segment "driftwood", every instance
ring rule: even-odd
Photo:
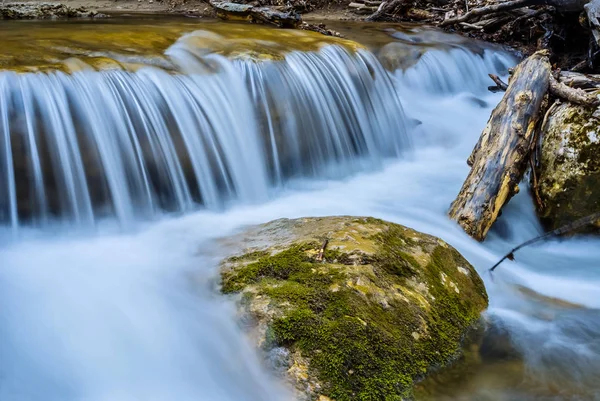
[[[570,87],[558,81],[551,74],[549,84],[549,89],[550,93],[557,97],[582,106],[592,107],[594,108],[600,106],[600,98],[596,95],[588,93],[581,89]]]
[[[571,223],[524,242],[518,245],[505,255],[493,266],[488,270],[493,272],[505,259],[514,260],[514,253],[520,249],[538,242],[546,240],[552,237],[556,237],[568,234],[572,234],[584,227],[593,225],[597,225],[600,221],[600,212],[588,216],[577,220]]]
[[[600,106],[600,93],[588,93],[581,88],[593,89],[596,92],[600,90],[600,76],[588,75],[570,72],[560,72],[558,80],[551,74],[549,84],[549,93],[556,97],[578,105],[595,108]],[[487,89],[493,92],[502,91],[506,91],[508,85],[501,80],[497,75],[492,74],[488,74],[491,79],[496,83],[496,86],[491,86]],[[468,164],[472,165],[474,154],[469,157]]]
[[[462,15],[455,18],[450,18],[442,22],[440,25],[445,26],[457,24],[465,22],[484,16],[518,9],[530,6],[543,5],[553,6],[558,10],[564,12],[576,11],[583,10],[584,5],[587,3],[587,0],[511,0],[482,7],[476,8]],[[597,2],[600,0],[593,0]]]
[[[559,81],[567,86],[575,88],[595,90],[600,89],[600,75],[592,74],[584,74],[575,72],[567,71],[560,71],[558,78]]]
[[[405,0],[391,0],[382,3],[379,7],[376,12],[369,16],[366,20],[369,21],[379,21],[386,18],[384,17],[389,14],[393,14],[396,9],[405,4]]]
[[[503,99],[494,110],[478,142],[469,159],[472,168],[449,212],[449,216],[460,224],[467,233],[481,242],[499,215],[502,207],[518,190],[518,185],[523,176],[542,102],[548,89],[550,74],[550,67],[547,51],[538,51],[518,65],[515,70]]]

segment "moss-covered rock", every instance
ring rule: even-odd
[[[539,194],[543,205],[539,211],[542,221],[550,228],[555,228],[569,223],[577,219],[600,211],[600,121],[593,116],[594,110],[566,103],[558,103],[552,106],[542,132],[540,163],[537,174]]]
[[[400,400],[411,395],[412,384],[430,371],[445,365],[456,356],[463,336],[478,320],[481,312],[487,305],[487,296],[483,283],[471,265],[454,249],[439,239],[402,226],[371,218],[341,217],[282,219],[248,230],[232,242],[245,248],[245,252],[225,260],[222,265],[222,292],[240,294],[240,307],[258,346],[279,358],[301,399],[370,400]],[[327,239],[327,246],[321,258],[320,249]]]

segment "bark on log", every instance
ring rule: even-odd
[[[550,76],[550,65],[547,51],[538,51],[518,65],[511,79],[507,90],[502,100],[494,110],[472,155],[472,168],[449,212],[449,216],[458,222],[469,235],[480,241],[484,240],[488,231],[498,216],[502,207],[518,190],[518,185],[522,178],[543,99],[548,89]]]

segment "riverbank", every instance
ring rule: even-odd
[[[488,3],[478,0],[455,3],[440,1],[435,5],[421,1],[393,0],[386,2],[364,0],[332,2],[314,0],[286,2],[276,0],[239,2],[254,6],[267,6],[276,11],[299,13],[306,22],[319,24],[330,21],[366,21],[414,23],[436,27],[444,31],[503,45],[517,51],[526,56],[541,48],[551,50],[551,61],[562,69],[583,72],[593,72],[598,54],[598,45],[591,41],[593,30],[581,6],[586,0],[579,1],[577,9],[573,8],[565,11],[544,5],[531,5],[525,0],[505,10],[504,4],[498,11],[490,11]],[[0,4],[0,18],[8,19],[21,18],[90,17],[129,14],[159,14],[182,15],[194,18],[216,18],[216,12],[208,1],[190,0],[67,0],[61,3],[76,11],[72,16],[68,12],[57,15],[41,13],[37,16],[31,13],[20,16],[1,11],[11,7],[18,9],[54,4],[36,0]],[[314,29],[326,34],[331,34],[323,29]]]

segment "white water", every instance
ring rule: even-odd
[[[461,93],[456,82],[466,78],[451,72],[454,68],[430,68],[433,62],[446,67],[465,63],[464,56],[474,67],[472,74],[487,74],[491,64],[471,55],[436,52],[405,75],[397,73],[398,94],[408,117],[422,122],[408,131],[415,150],[401,159],[387,159],[345,179],[291,178],[265,193],[271,199],[251,204],[233,203],[224,211],[207,210],[136,225],[135,231],[119,232],[108,222],[83,238],[80,229],[53,231],[51,224],[42,230],[21,228],[19,240],[6,240],[0,252],[0,400],[91,400],[95,401],[182,400],[285,400],[289,396],[263,368],[236,326],[234,307],[215,293],[216,261],[211,240],[233,232],[247,224],[262,223],[276,218],[339,214],[369,215],[395,221],[443,238],[461,251],[485,278],[490,296],[490,316],[509,329],[526,358],[530,376],[537,378],[542,389],[556,386],[555,399],[595,399],[600,392],[600,313],[600,240],[576,238],[519,251],[517,261],[501,266],[493,280],[484,272],[510,247],[541,232],[525,190],[512,201],[485,244],[475,243],[444,215],[467,173],[465,161],[499,96],[487,93],[484,85]],[[584,309],[564,310],[548,304],[537,304],[514,289],[515,283],[549,296],[584,305]],[[479,388],[479,395],[498,399],[529,399],[514,389]],[[486,83],[484,78],[473,78],[473,82]]]

